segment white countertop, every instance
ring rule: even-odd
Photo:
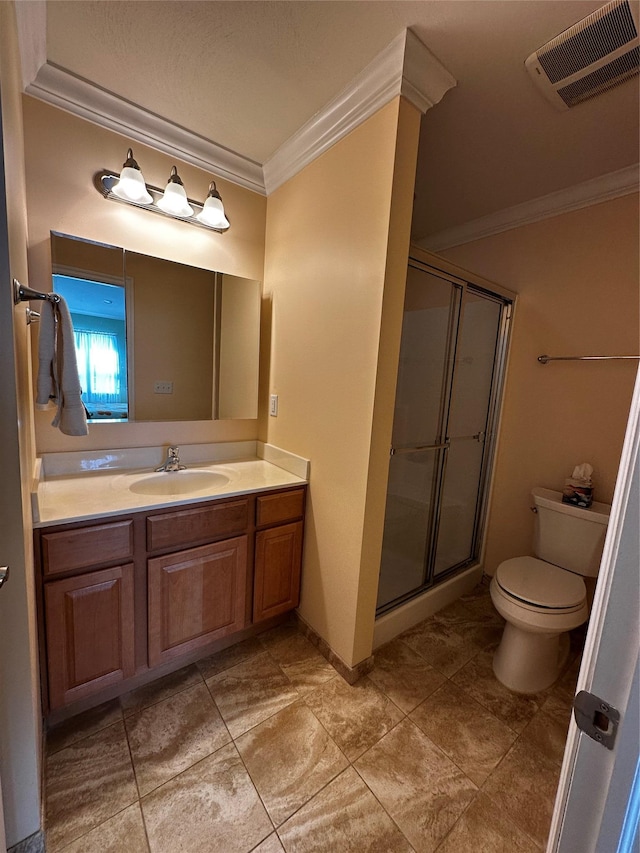
[[[139,454],[118,451],[118,463],[114,465],[112,456],[101,455],[110,460],[107,468],[87,461],[87,454],[81,459],[61,459],[63,454],[51,454],[40,463],[32,497],[34,528],[167,507],[304,484],[308,481],[308,462],[276,448],[251,442],[243,442],[225,450],[208,454],[219,457],[213,461],[189,463],[188,459],[203,454],[202,445],[180,448],[181,461],[187,464],[187,471],[207,471],[223,475],[227,482],[178,494],[149,495],[134,492],[129,488],[153,473],[155,465],[132,468],[130,463],[141,458]],[[156,474],[167,484],[179,483],[182,471]],[[255,449],[265,458],[254,456],[227,458],[233,451]],[[144,449],[145,463],[151,449]],[[269,457],[277,460],[279,464],[268,461]]]

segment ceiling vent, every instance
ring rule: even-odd
[[[525,65],[538,88],[557,109],[565,110],[602,93],[639,74],[638,3],[630,4],[629,0],[613,0],[542,46],[526,60]]]

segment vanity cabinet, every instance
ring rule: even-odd
[[[35,551],[40,570],[39,606],[43,692],[47,712],[55,712],[94,696],[97,703],[149,680],[155,667],[163,673],[215,650],[217,642],[254,626],[292,610],[299,602],[304,513],[306,490],[305,486],[202,502],[35,530]]]
[[[256,524],[259,529],[256,534],[255,573],[253,607],[253,621],[257,622],[285,612],[297,606],[300,593],[300,567],[302,555],[303,522],[294,520],[302,517],[304,509],[304,491],[296,490],[284,494],[261,496],[257,498]]]

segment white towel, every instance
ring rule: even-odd
[[[40,314],[39,367],[37,385],[36,408],[47,409],[51,401],[58,406],[52,425],[59,428],[64,434],[77,436],[88,434],[88,430],[85,407],[81,399],[82,390],[80,384],[76,356],[73,327],[68,307],[62,296],[56,304],[46,300],[43,304]]]

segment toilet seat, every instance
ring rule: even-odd
[[[496,582],[503,594],[528,608],[543,610],[550,613],[569,613],[579,610],[584,606],[586,598],[586,588],[582,577],[534,557],[525,556],[508,559],[498,566],[495,576]]]

